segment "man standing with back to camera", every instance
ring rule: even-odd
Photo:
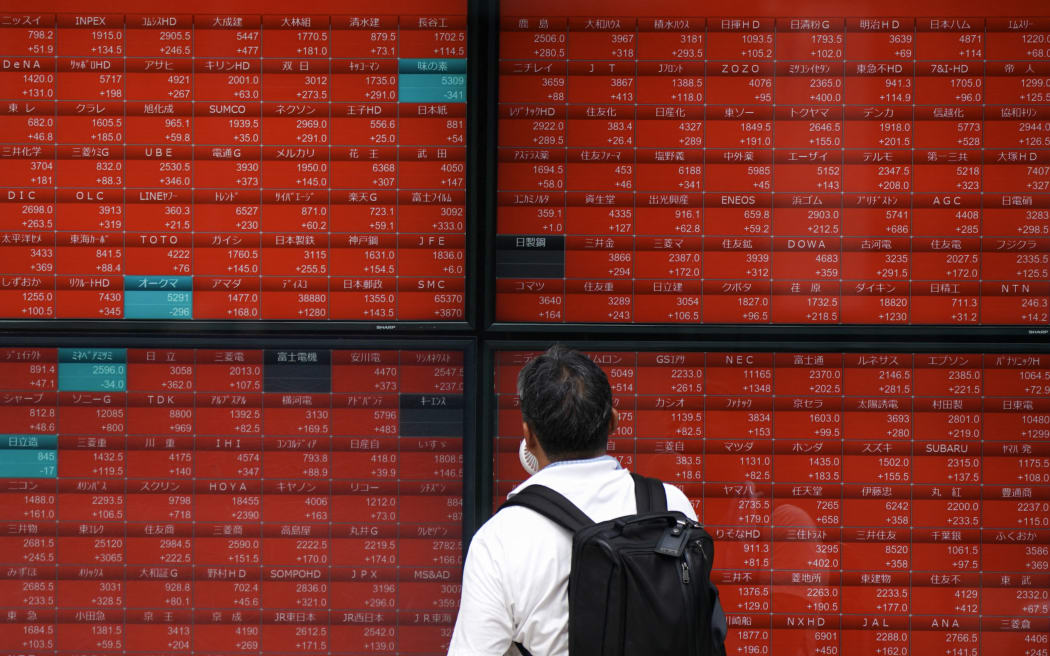
[[[535,656],[568,656],[569,648],[567,584],[571,565],[572,534],[529,508],[509,507],[498,512],[481,527],[471,542],[464,566],[461,604],[448,656],[497,656],[518,653],[511,645],[520,644]],[[621,468],[617,460],[606,453],[609,435],[617,429],[618,413],[613,407],[611,388],[603,371],[587,356],[557,344],[525,364],[518,378],[524,447],[536,459],[539,470],[509,494],[508,499],[534,483],[548,487],[564,496],[597,523],[636,513],[635,484],[629,472]],[[679,511],[695,522],[696,515],[688,499],[678,488],[664,483],[668,511]],[[712,628],[725,636],[724,617],[717,603]]]

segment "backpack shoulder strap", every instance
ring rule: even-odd
[[[523,489],[501,505],[500,510],[507,507],[516,506],[526,507],[553,521],[574,534],[583,528],[594,525],[593,521],[575,505],[562,495],[552,489],[542,485],[534,484]]]
[[[638,514],[653,512],[662,512],[667,510],[666,493],[662,482],[657,479],[643,476],[633,472],[631,474],[635,484],[635,495]]]

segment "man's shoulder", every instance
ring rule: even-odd
[[[489,550],[503,550],[511,546],[524,544],[522,538],[530,538],[542,534],[554,532],[560,529],[549,520],[542,517],[530,509],[518,506],[512,506],[502,509],[486,520],[473,537],[471,541],[471,549],[477,541]]]
[[[620,516],[629,513],[634,501],[634,484],[626,470],[603,472],[599,476],[578,478],[536,476],[535,484],[543,484],[562,494],[597,521]],[[493,534],[485,538],[490,541],[494,536],[521,535],[528,537],[536,530],[546,533],[564,531],[534,511],[520,506],[510,506],[495,513],[483,526],[479,533]],[[663,482],[668,510],[679,511],[696,520],[695,509],[686,494],[675,485]],[[526,487],[520,486],[515,492],[519,492]],[[590,510],[598,513],[592,516]],[[617,513],[617,507],[623,510]]]
[[[668,510],[676,510],[682,512],[692,519],[696,520],[697,518],[694,507],[684,492],[676,486],[665,482],[664,485]]]

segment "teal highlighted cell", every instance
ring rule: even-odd
[[[58,435],[23,434],[0,434],[0,451],[16,449],[57,449],[58,441]],[[0,456],[1,461],[4,456]]]
[[[6,450],[0,458],[0,478],[57,478],[57,450],[28,450]]]
[[[124,317],[128,319],[172,319],[187,320],[192,319],[192,276],[124,276],[125,300]]]
[[[400,102],[430,103],[445,102],[466,102],[466,74],[400,74],[399,79],[399,88],[398,93]]]
[[[192,319],[192,312],[193,304],[191,291],[173,291],[161,292],[125,291],[125,298],[124,317],[128,319],[170,319],[187,320]]]
[[[124,277],[124,286],[125,292],[153,292],[176,291],[192,291],[193,276],[133,276],[129,275]]]
[[[59,348],[58,387],[60,391],[124,391],[126,387],[127,349],[89,348]]]
[[[441,59],[433,58],[429,59],[409,58],[403,58],[398,60],[398,70],[399,74],[421,73],[430,74],[445,74],[456,73],[465,74],[467,71],[467,59]]]
[[[60,365],[63,363],[127,363],[127,358],[126,349],[120,348],[59,348],[59,361]]]
[[[58,387],[60,391],[109,392],[121,392],[126,390],[126,364],[120,363],[96,363],[90,364],[68,363],[59,365]]]

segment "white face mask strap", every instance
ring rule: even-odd
[[[535,455],[530,452],[527,448],[525,439],[523,438],[519,445],[519,459],[523,468],[530,476],[537,473],[540,469],[538,461]]]

